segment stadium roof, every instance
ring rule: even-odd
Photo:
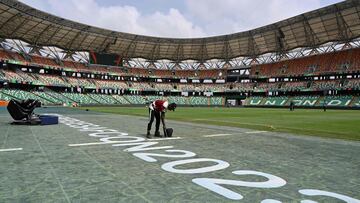
[[[144,36],[108,30],[86,25],[61,18],[41,11],[14,0],[0,0],[0,38],[19,39],[37,46],[53,46],[72,51],[90,51],[119,54],[125,58],[144,58],[150,60],[168,59],[174,61],[192,60],[203,61],[211,59],[230,59],[242,56],[252,57],[267,53],[283,52],[300,47],[314,47],[332,41],[339,41],[344,42],[360,37],[360,0],[349,0],[287,19],[273,24],[248,31],[214,37],[181,39],[177,38],[164,38]]]

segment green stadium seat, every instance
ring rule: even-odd
[[[124,95],[124,98],[130,102],[132,104],[146,104],[147,101],[141,96],[137,95]]]
[[[222,97],[211,97],[210,100],[210,104],[213,105],[223,105],[222,100],[223,102]]]
[[[296,107],[297,106],[315,106],[317,102],[320,97],[318,96],[296,96],[298,97],[294,97],[290,99],[289,98],[288,104],[289,106],[290,101],[293,101]]]
[[[206,97],[190,97],[190,101],[189,99],[190,103],[188,104],[196,106],[199,105],[208,105],[208,98]]]
[[[2,89],[2,93],[6,95],[8,95],[6,100],[8,100],[14,98],[18,100],[24,100],[31,99],[38,100],[43,104],[48,105],[46,104],[51,104],[53,103],[49,101],[30,92],[24,91],[25,90],[13,89]]]
[[[58,99],[58,98],[51,96],[45,92],[35,91],[32,92],[32,93],[49,101],[50,103],[55,104],[60,104],[64,103],[63,101]]]
[[[286,102],[287,104],[288,98],[289,97],[285,97],[281,96],[282,97],[267,97],[264,103],[265,106],[285,106]]]
[[[263,99],[265,98],[261,97],[248,97],[250,98],[246,98],[245,103],[245,105],[253,106],[257,106],[262,104],[263,103]]]
[[[70,99],[59,93],[52,91],[46,91],[45,93],[54,98],[60,101],[61,101],[62,104],[71,105],[74,101]]]
[[[123,96],[117,95],[112,95],[112,96],[116,101],[117,99],[117,103],[122,104],[130,104]]]
[[[168,98],[168,101],[171,103],[175,103],[179,105],[187,105],[189,104],[188,99],[188,97],[172,96]]]
[[[98,104],[100,103],[96,101],[88,96],[84,94],[76,93],[62,93],[64,96],[69,98],[74,101],[80,105],[93,104]]]
[[[353,107],[357,107],[360,108],[360,97],[355,97],[353,101],[351,106]]]
[[[102,94],[86,94],[94,100],[100,103],[101,104],[109,105],[113,104],[117,104],[119,102],[112,97],[113,96]]]
[[[353,99],[353,96],[347,95],[343,96],[327,96],[322,98],[319,103],[318,106],[323,106],[324,102],[326,105],[327,106],[342,107],[346,107],[350,105]]]

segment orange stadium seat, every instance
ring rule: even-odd
[[[47,57],[43,57],[35,55],[32,55],[31,58],[32,58],[32,62],[40,65],[44,65],[53,66],[53,67],[60,66],[52,59]]]
[[[8,55],[6,51],[2,50],[0,50],[0,59],[10,59],[12,58]]]
[[[269,64],[253,65],[251,68],[251,76],[256,77],[265,77],[288,76],[295,76],[311,74],[336,73],[340,71],[348,72],[349,71],[358,71],[360,66],[360,48],[354,49],[341,51],[330,53],[313,55],[295,59],[287,60]],[[347,63],[349,64],[349,69],[342,69],[343,65]]]

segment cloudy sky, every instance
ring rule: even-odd
[[[333,4],[342,0],[19,0],[31,6],[49,13],[68,19],[91,25],[118,31],[145,35],[178,38],[202,37],[233,33],[252,29],[278,21],[309,11]]]

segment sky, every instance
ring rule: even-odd
[[[177,38],[190,38],[214,36],[246,31],[282,20],[310,11],[336,3],[341,2],[341,0],[19,0],[33,7],[54,15],[71,20],[98,27],[117,31],[151,36]]]

